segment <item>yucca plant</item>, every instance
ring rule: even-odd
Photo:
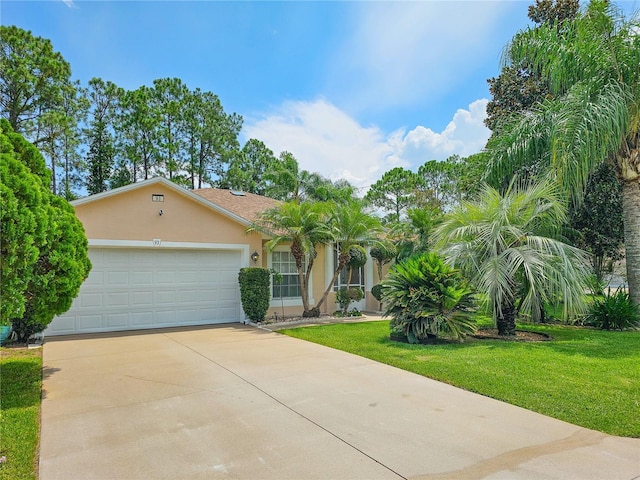
[[[431,252],[412,257],[393,267],[381,285],[384,304],[384,315],[391,317],[391,331],[405,336],[410,343],[422,343],[430,337],[435,337],[446,334],[460,341],[467,335],[475,332],[476,328],[473,316],[474,298],[472,290],[457,270],[445,264],[439,256]]]
[[[631,299],[626,290],[622,288],[618,288],[614,293],[607,291],[604,296],[596,299],[590,307],[585,320],[586,324],[605,330],[623,330],[640,326],[640,309]]]

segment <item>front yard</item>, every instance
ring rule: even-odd
[[[0,425],[0,480],[12,480],[33,479],[37,478],[37,455],[39,440],[39,427],[42,369],[41,349],[0,348],[0,404],[1,408]]]
[[[280,330],[285,334],[352,353],[444,382],[581,426],[619,436],[640,437],[640,332],[614,332],[565,326],[527,325],[527,329],[547,333],[553,337],[553,341],[531,343],[507,342],[500,340],[469,340],[465,343],[453,343],[433,345],[410,345],[389,340],[389,321],[343,324]]]

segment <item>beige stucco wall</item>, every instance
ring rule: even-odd
[[[162,184],[152,184],[88,202],[75,205],[76,215],[83,223],[87,236],[90,240],[123,240],[146,241],[152,243],[153,239],[160,239],[162,243],[173,242],[230,244],[249,245],[248,255],[255,250],[260,251],[262,242],[259,234],[245,234],[246,226]],[[164,195],[164,202],[152,202],[152,194]],[[254,264],[247,257],[246,265]],[[163,214],[158,214],[162,208]]]

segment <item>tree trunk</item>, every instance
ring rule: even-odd
[[[502,336],[515,336],[516,332],[515,315],[515,307],[512,303],[508,305],[502,305],[501,311],[502,310],[501,314],[498,314],[497,321],[498,334]]]
[[[625,250],[627,277],[630,298],[638,305],[640,305],[640,186],[637,178],[634,180],[623,182],[623,207]]]

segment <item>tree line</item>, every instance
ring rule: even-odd
[[[12,129],[34,144],[44,156],[51,171],[51,192],[71,200],[84,193],[93,194],[155,176],[164,176],[179,184],[192,189],[210,185],[225,188],[240,189],[281,199],[301,196],[306,191],[320,191],[333,185],[331,181],[315,173],[300,170],[296,159],[287,151],[276,156],[261,140],[250,139],[241,147],[238,138],[243,122],[242,115],[226,112],[218,96],[211,92],[189,88],[180,78],[162,78],[129,91],[109,81],[94,77],[85,85],[71,79],[71,66],[53,46],[50,40],[35,36],[16,26],[0,26],[1,65],[0,86],[0,106]],[[347,182],[337,182],[336,187],[348,193],[354,191]]]

